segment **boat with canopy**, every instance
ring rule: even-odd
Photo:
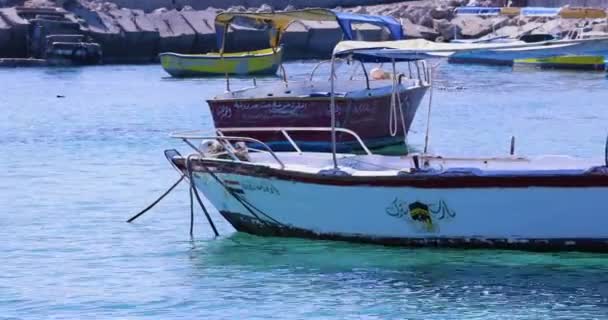
[[[393,71],[385,71],[377,66],[368,72],[365,61],[354,59],[340,59],[337,67],[341,67],[340,78],[336,83],[337,104],[339,111],[338,120],[345,129],[357,131],[363,141],[372,149],[388,152],[405,153],[405,140],[416,111],[428,88],[429,75],[426,63],[420,59],[409,59],[406,72],[393,65]],[[216,128],[227,134],[243,134],[251,136],[269,145],[275,150],[292,150],[293,146],[281,131],[258,131],[257,128],[288,127],[327,127],[331,116],[327,107],[330,100],[330,83],[322,71],[329,61],[322,61],[313,68],[308,79],[289,81],[283,69],[283,82],[258,86],[254,78],[252,87],[236,90],[230,87],[230,77],[226,78],[226,92],[207,100]],[[311,9],[300,11],[289,11],[281,13],[239,13],[219,14],[217,20],[226,25],[238,22],[246,25],[271,24],[276,31],[273,44],[278,44],[280,37],[297,16],[301,19],[321,21],[330,17],[336,18],[344,31],[345,38],[353,37],[352,24],[357,23],[369,23],[386,26],[390,30],[391,38],[398,39],[403,37],[401,26],[394,18],[340,13],[324,9]],[[294,139],[300,149],[306,151],[329,152],[331,148],[328,132],[307,130],[291,133],[290,139]],[[339,134],[338,147],[342,150],[363,152],[360,145],[350,134]],[[225,34],[219,38],[224,42],[227,28],[217,28],[218,34]],[[383,61],[375,61],[376,66]]]
[[[174,150],[164,152],[173,167],[189,180],[194,193],[202,192],[210,202],[237,231],[264,236],[298,237],[408,246],[521,249],[530,250],[571,250],[608,252],[608,232],[604,224],[608,204],[604,199],[608,189],[608,142],[602,160],[589,160],[560,156],[525,157],[516,154],[513,138],[508,155],[491,157],[447,157],[428,153],[430,105],[424,150],[404,156],[389,156],[372,154],[355,132],[341,127],[337,80],[330,76],[330,100],[327,106],[332,115],[327,128],[280,128],[294,147],[293,152],[277,152],[263,142],[251,137],[219,134],[213,137],[199,131],[175,133],[171,137],[184,140],[195,152],[184,156]],[[377,61],[416,60],[418,53],[377,43],[341,42],[335,48],[332,61],[345,57]],[[296,130],[327,130],[331,135],[332,153],[302,152],[289,136]],[[338,134],[353,135],[366,152],[361,154],[337,152]],[[331,74],[336,74],[336,67],[331,67]],[[249,147],[253,141],[259,148]],[[278,128],[258,128],[271,131]]]
[[[285,77],[282,82],[258,86],[255,82],[253,87],[232,91],[228,78],[226,92],[207,100],[215,127],[218,131],[228,135],[247,135],[263,142],[278,151],[294,150],[293,140],[301,151],[328,152],[332,150],[329,131],[314,129],[325,127],[329,124],[333,115],[327,107],[334,98],[337,110],[335,115],[342,129],[356,131],[366,146],[380,153],[402,154],[407,153],[407,135],[418,108],[430,84],[430,71],[425,61],[415,56],[406,60],[364,59],[358,56],[343,56],[331,61],[322,61],[313,68],[308,79],[291,81]],[[365,152],[353,135],[340,132],[338,136],[337,146],[339,150],[349,152]],[[340,71],[334,73],[335,81],[328,81],[328,75],[320,72],[327,64]],[[284,130],[262,130],[258,128],[285,128],[307,128],[291,131],[288,138]]]
[[[282,61],[283,49],[280,44],[282,37],[292,23],[296,21],[308,21],[337,22],[343,33],[343,38],[349,40],[355,39],[356,34],[353,29],[353,24],[370,24],[387,29],[389,39],[398,40],[403,38],[403,32],[400,24],[396,19],[386,16],[365,15],[339,12],[327,9],[304,9],[306,10],[283,11],[266,13],[250,12],[224,12],[217,15],[215,19],[215,27],[217,43],[220,52],[201,54],[160,53],[160,59],[164,70],[175,77],[222,75],[245,75],[276,74]],[[236,25],[269,31],[269,48],[255,51],[226,53],[225,48],[229,30],[232,25]]]

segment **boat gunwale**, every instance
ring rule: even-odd
[[[201,60],[227,60],[242,59],[261,58],[265,58],[275,56],[282,55],[282,51],[281,47],[277,47],[277,50],[266,53],[256,54],[248,54],[239,56],[235,56],[231,54],[250,53],[262,51],[271,49],[256,50],[252,51],[247,51],[231,53],[225,53],[225,55],[221,55],[216,52],[212,52],[212,54],[185,54],[170,52],[164,52],[159,54],[159,57],[167,56],[170,57],[175,57],[184,59]]]
[[[330,101],[332,95],[315,97],[305,96],[295,96],[291,97],[287,96],[276,96],[238,98],[240,97],[215,97],[206,100],[207,103],[226,102],[257,102],[280,101],[291,101],[296,102],[303,101],[307,102],[312,101]],[[361,100],[365,100],[383,97],[392,95],[388,92],[387,94],[377,95],[356,96],[336,95],[334,97],[336,101]],[[431,85],[417,84],[412,86],[403,88],[405,89],[399,92],[404,93],[421,89],[429,89]],[[349,93],[363,91],[371,91],[391,86],[389,85],[380,87],[368,89],[363,88],[359,90],[347,91]],[[250,87],[237,91],[233,91],[230,93],[244,92],[258,87]]]
[[[579,174],[567,174],[552,170],[551,173],[540,174],[539,170],[530,170],[529,174],[524,170],[511,172],[510,174],[500,173],[484,175],[470,174],[459,172],[437,173],[407,173],[391,175],[368,175],[364,176],[350,175],[330,175],[293,170],[288,167],[284,169],[278,169],[264,163],[252,163],[221,159],[203,158],[193,160],[192,171],[199,173],[206,173],[209,168],[213,173],[236,174],[251,177],[320,185],[343,186],[405,187],[432,189],[459,189],[508,188],[548,187],[608,187],[608,174],[601,172],[597,173],[592,171],[593,167]],[[170,159],[176,167],[184,173],[186,169],[184,157]]]

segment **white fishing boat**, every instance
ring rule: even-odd
[[[454,10],[457,15],[492,16],[522,17],[537,19],[549,18],[554,19],[576,19],[585,23],[581,24],[577,23],[577,27],[564,34],[544,34],[538,32],[542,24],[523,33],[517,37],[512,37],[504,33],[500,34],[496,31],[477,39],[453,39],[451,44],[459,44],[472,45],[468,48],[458,47],[448,56],[449,62],[466,63],[477,63],[507,65],[532,65],[545,68],[604,70],[604,56],[608,56],[608,34],[595,32],[583,32],[589,21],[586,19],[606,19],[607,15],[605,9],[558,7],[559,8],[529,7],[520,8],[514,7],[461,7]],[[501,44],[497,47],[490,46],[493,44]],[[592,41],[576,41],[584,39]]]
[[[605,157],[602,161],[585,160],[562,156],[544,156],[532,158],[515,155],[513,140],[510,154],[499,157],[476,158],[464,157],[444,157],[427,153],[426,144],[423,153],[403,156],[373,155],[354,131],[337,127],[334,115],[330,128],[259,128],[257,130],[281,132],[294,148],[294,152],[275,152],[262,142],[248,137],[233,137],[221,132],[216,136],[208,136],[199,132],[175,133],[173,137],[183,140],[196,151],[184,157],[174,150],[164,152],[172,165],[200,191],[238,231],[259,235],[341,240],[390,245],[541,250],[572,250],[608,252],[608,230],[605,226],[608,203],[603,199],[608,192],[608,170]],[[331,132],[334,149],[332,153],[301,152],[289,134],[301,130]],[[341,44],[335,48],[335,56],[354,55],[392,61],[411,56],[411,52],[392,49],[356,49],[352,43]],[[361,143],[364,154],[335,153],[336,134],[348,134]],[[335,100],[331,99],[330,110],[335,115]],[[249,148],[251,141],[260,149]]]
[[[420,39],[366,43],[353,41],[355,47],[363,45],[371,49],[378,48],[390,48],[398,51],[416,53],[421,57],[439,57],[448,58],[448,62],[461,63],[478,63],[500,65],[512,65],[515,60],[579,55],[608,56],[608,37],[596,37],[598,38],[563,40],[552,40],[536,42],[525,42],[520,40],[504,42],[474,43],[438,43]]]

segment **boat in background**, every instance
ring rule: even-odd
[[[409,52],[413,54],[418,54],[421,58],[442,57],[453,63],[475,63],[512,66],[516,59],[543,58],[572,55],[581,55],[604,56],[608,54],[608,36],[599,38],[566,40],[551,40],[532,43],[521,41],[482,43],[438,43],[420,39],[381,42],[368,45],[369,48],[380,47]]]
[[[426,63],[417,58],[401,61],[409,64],[408,73],[398,73],[396,65],[389,73],[380,69],[367,71],[364,60],[348,58],[340,60],[342,64],[354,67],[353,74],[335,83],[336,101],[339,110],[337,117],[342,126],[348,130],[356,130],[370,148],[384,152],[407,153],[405,139],[418,107],[428,88],[430,76]],[[280,127],[301,128],[327,127],[332,116],[327,107],[332,99],[328,93],[333,90],[326,78],[315,77],[315,72],[328,61],[323,61],[313,68],[307,80],[289,81],[283,68],[283,81],[258,87],[254,78],[253,87],[233,91],[230,86],[230,77],[226,79],[227,83],[226,92],[207,100],[216,127],[219,133],[230,135],[249,135],[269,145],[275,150],[293,150],[293,146],[282,130],[258,131],[259,127],[268,128]],[[368,23],[385,27],[393,40],[403,38],[401,26],[394,18],[340,13],[323,9],[310,9],[272,13],[221,13],[216,20],[226,23],[235,22],[248,26],[259,24],[271,24],[278,32],[272,43],[278,43],[280,36],[295,19],[324,21],[330,17],[340,25],[346,38],[354,37],[352,25],[356,23]],[[296,131],[289,134],[303,151],[331,152],[330,137],[328,131],[318,130]],[[361,152],[360,145],[350,134],[339,133],[337,146],[341,150]],[[217,33],[225,35],[226,29],[217,28]],[[392,61],[374,59],[373,63]],[[336,61],[331,60],[331,68],[336,67]],[[358,70],[363,74],[358,77],[354,74]],[[217,37],[222,43],[226,37]],[[348,73],[341,70],[340,75]]]
[[[567,54],[560,56],[560,51],[541,53],[532,46],[527,50],[513,50],[516,52],[497,52],[491,53],[480,51],[469,53],[456,53],[450,57],[450,61],[463,63],[472,62],[510,65],[509,60],[515,53],[521,55],[512,61],[513,65],[524,66],[533,66],[541,68],[591,70],[605,70],[605,58],[608,54],[608,47],[591,49],[572,48],[572,43],[568,43]],[[541,7],[462,7],[455,10],[457,15],[495,16],[524,17],[562,19],[604,19],[608,17],[604,9],[590,8],[577,8],[563,7],[559,8]],[[530,30],[517,38],[501,35],[493,33],[478,39],[457,39],[451,41],[454,43],[476,44],[503,43],[536,43],[553,45],[553,41],[561,41],[587,39],[608,39],[608,33],[583,33],[584,28],[580,26],[574,30],[570,30],[564,37],[549,34],[533,33],[538,27]]]
[[[365,145],[378,152],[403,154],[407,152],[406,138],[417,110],[431,82],[431,71],[421,58],[412,56],[399,60],[385,59],[375,56],[351,55],[347,49],[341,53],[337,46],[334,59],[328,62],[335,78],[339,74],[351,74],[350,77],[342,77],[335,81],[329,81],[324,77],[320,79],[314,75],[320,66],[327,62],[321,62],[312,70],[308,80],[290,81],[285,77],[283,82],[231,91],[229,84],[225,93],[207,100],[217,132],[226,135],[246,135],[262,141],[276,151],[294,151],[293,139],[299,147],[298,151],[331,152],[331,136],[328,131],[313,129],[327,127],[333,116],[343,129],[357,132]],[[344,152],[364,152],[358,140],[349,132],[340,132],[337,136],[337,149]],[[368,72],[365,66],[366,62],[392,64],[392,70],[386,71],[377,68]],[[354,67],[363,74],[357,77],[354,73],[336,70],[338,61]],[[333,100],[336,105],[337,113],[332,115],[328,107]],[[400,62],[408,64],[407,72],[399,73]],[[362,42],[373,46],[377,42]],[[288,128],[308,128],[305,130]]]
[[[583,70],[605,71],[606,67],[605,58],[602,56],[558,56],[554,57],[531,59],[518,59],[514,60],[514,66],[530,66],[545,69],[560,69]]]
[[[280,44],[282,36],[294,21],[326,21],[337,22],[341,28],[345,39],[354,39],[355,35],[352,28],[353,23],[360,23],[370,24],[386,28],[390,39],[397,40],[404,38],[400,23],[392,17],[343,13],[325,9],[304,9],[306,10],[283,11],[268,13],[244,12],[224,12],[217,15],[215,19],[215,26],[219,53],[195,54],[161,53],[160,58],[162,66],[167,73],[174,77],[208,76],[219,75],[247,75],[276,74],[282,62],[283,50]],[[256,51],[225,53],[226,39],[231,25],[237,25],[256,29],[269,30],[269,38],[270,48]]]
[[[173,137],[184,141],[196,151],[184,157],[175,150],[165,150],[165,156],[181,175],[188,178],[195,194],[199,189],[225,219],[238,231],[263,236],[297,237],[419,247],[448,247],[539,250],[570,250],[608,252],[608,230],[605,226],[608,206],[604,196],[608,191],[608,140],[603,161],[589,161],[561,156],[523,157],[515,155],[515,145],[512,139],[510,154],[502,157],[473,158],[469,157],[445,157],[426,153],[426,143],[423,153],[397,157],[372,154],[355,132],[340,127],[340,111],[336,102],[339,97],[333,75],[330,79],[330,128],[299,128],[312,131],[325,130],[331,133],[332,153],[302,152],[285,128],[257,128],[261,130],[281,130],[293,146],[294,152],[275,152],[263,142],[247,136],[208,136],[200,132],[174,133]],[[358,59],[399,60],[412,60],[412,54],[409,50],[368,48],[356,43],[341,43],[336,47],[335,56],[348,55]],[[366,152],[361,155],[337,152],[338,133],[347,133],[354,136]],[[260,148],[250,148],[250,142],[255,142]]]
[[[276,73],[282,60],[283,49],[280,46],[275,49],[266,49],[246,52],[228,53],[211,53],[196,55],[191,54],[161,53],[160,58],[162,66],[167,73],[174,77],[184,77],[222,75],[228,74],[233,75],[272,75]]]

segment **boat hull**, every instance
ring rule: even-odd
[[[608,39],[604,38],[600,39],[564,40],[542,42],[538,44],[516,45],[509,47],[482,48],[478,49],[457,51],[448,57],[448,61],[452,63],[474,63],[498,65],[513,65],[514,61],[520,59],[538,59],[563,56],[574,56],[578,55],[595,56],[608,56]]]
[[[413,175],[382,177],[323,175],[289,171],[254,165],[205,160],[194,166],[194,181],[196,186],[237,230],[255,235],[297,237],[353,241],[389,245],[540,250],[568,250],[608,252],[608,230],[605,226],[608,204],[604,199],[608,189],[608,178],[603,174],[520,176],[478,176],[456,175],[425,177]],[[230,193],[208,173],[207,168],[228,188]]]
[[[604,56],[560,56],[558,57],[554,57],[534,59],[527,59],[515,60],[515,65],[522,66],[531,66],[540,68],[557,69],[582,70],[596,70],[603,71],[605,68]]]
[[[223,100],[208,100],[216,128],[236,127],[241,128],[286,127],[327,127],[331,125],[330,98],[329,94],[319,97],[293,97]],[[400,115],[397,113],[398,121],[392,136],[390,127],[391,95],[389,87],[385,92],[372,96],[362,95],[350,97],[336,97],[336,126],[356,132],[370,149],[377,149],[392,146],[402,146],[404,141]],[[331,137],[329,132],[317,132],[308,131],[288,133],[303,151],[313,151],[326,152],[331,150]],[[401,109],[403,113],[406,133],[409,129],[419,105],[429,87],[416,87],[400,91]],[[253,137],[266,143],[274,150],[282,151],[293,150],[292,146],[280,132],[243,132],[230,132],[231,135],[243,135]],[[360,150],[360,146],[353,136],[343,133],[337,133],[338,151],[345,152]]]
[[[161,53],[160,58],[163,69],[173,77],[217,76],[230,75],[276,74],[282,58],[282,49],[279,47],[274,51],[270,49],[249,52],[225,54],[222,58],[218,53],[210,54],[191,55],[172,53]]]

